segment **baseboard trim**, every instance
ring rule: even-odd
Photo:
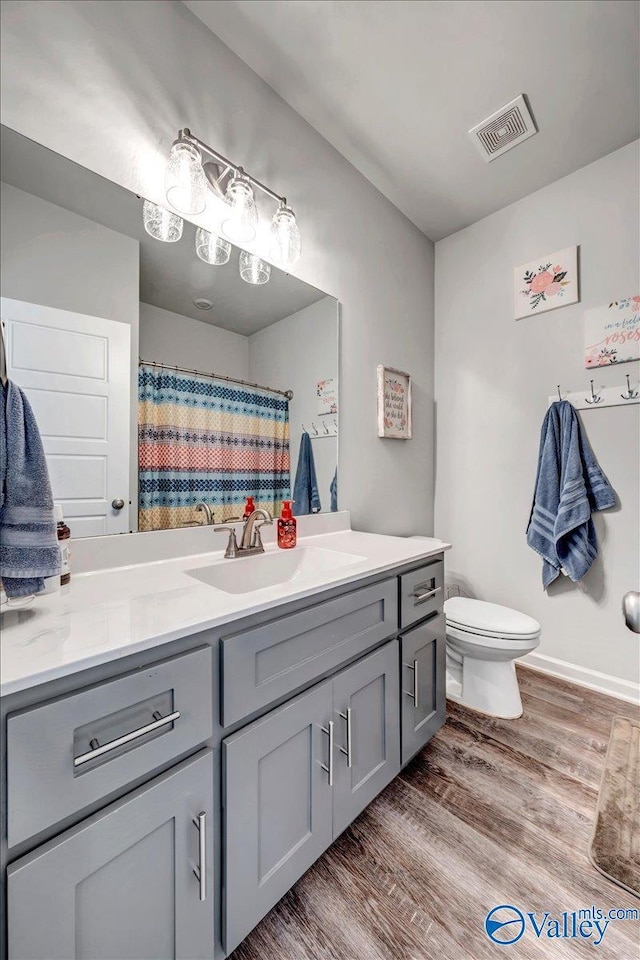
[[[519,662],[534,669],[572,682],[625,701],[640,705],[640,686],[632,682],[534,652],[522,658]]]

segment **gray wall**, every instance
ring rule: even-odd
[[[139,246],[138,241],[2,182],[1,187],[0,221],[2,238],[1,281],[2,296],[117,321],[131,325],[131,398],[137,397],[138,321],[139,311]],[[137,495],[137,405],[131,402],[130,498],[135,502]],[[132,507],[129,518],[134,530],[137,525],[137,511]]]
[[[342,302],[341,453],[341,503],[352,510],[354,527],[394,533],[431,533],[433,492],[433,244],[292,109],[179,2],[116,3],[97,1],[89,3],[8,2],[4,6],[2,50],[5,79],[1,93],[5,124],[136,192],[162,202],[164,168],[171,141],[184,125],[289,199],[296,209],[303,231],[303,256],[294,273],[338,298]],[[406,442],[376,438],[376,365],[382,362],[414,373],[414,440]]]
[[[140,302],[140,324],[139,345],[140,355],[143,359],[216,373],[247,380],[249,373],[249,338],[230,331],[174,313],[156,306]]]
[[[524,541],[534,483],[541,422],[557,383],[570,392],[588,388],[591,375],[599,385],[623,384],[627,372],[637,383],[639,372],[636,362],[589,372],[583,366],[584,310],[639,292],[638,187],[639,149],[635,142],[436,244],[436,384],[438,433],[436,483],[436,534],[451,540],[455,546],[448,558],[449,579],[465,584],[476,596],[524,610],[542,623],[541,654],[627,680],[638,679],[640,639],[624,628],[620,611],[622,593],[638,588],[640,563],[639,524],[640,406],[588,410],[580,416],[600,463],[620,497],[621,509],[596,515],[601,556],[580,586],[563,579],[546,594],[541,587],[541,561]],[[512,271],[515,266],[573,244],[579,244],[581,303],[513,321]]]
[[[321,434],[323,420],[333,429],[333,417],[318,417],[316,390],[317,380],[338,376],[338,314],[336,300],[327,297],[249,337],[249,358],[250,380],[283,390],[293,389],[294,397],[290,404],[291,468],[292,495],[295,479],[303,422],[312,437],[311,423],[314,422]],[[320,437],[312,440],[312,444],[322,510],[330,511],[329,488],[337,466],[337,441],[334,437]]]

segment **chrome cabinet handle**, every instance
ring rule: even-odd
[[[414,708],[417,709],[419,705],[418,698],[418,685],[419,681],[418,668],[418,660],[414,660],[412,665],[405,662],[405,666],[409,669],[413,671],[413,692],[408,691],[404,691],[405,694],[413,699],[414,703]]]
[[[437,587],[424,593],[421,593],[421,587],[419,587],[411,594],[415,599],[414,606],[426,601],[430,599],[440,592],[442,591],[442,587]]]
[[[165,717],[154,712],[155,720],[148,724],[102,745],[98,745],[98,741],[95,738],[91,740],[91,750],[75,758],[73,762],[75,767],[81,766],[85,763],[109,752],[123,745],[143,736],[179,719],[181,714],[178,710]],[[92,746],[95,742],[96,746]]]
[[[328,735],[329,741],[329,745],[328,766],[321,762],[322,769],[326,771],[328,775],[328,784],[331,788],[333,784],[334,765],[333,761],[334,747],[334,721],[328,721],[328,728],[322,727],[322,732]]]
[[[193,872],[199,883],[199,901],[206,901],[206,814],[204,811],[198,814],[197,818],[193,818],[193,823],[199,831],[199,857],[198,866],[193,868]]]
[[[340,750],[347,758],[347,767],[352,768],[352,709],[347,707],[346,712],[340,712],[340,716],[346,721],[346,748],[341,746]]]

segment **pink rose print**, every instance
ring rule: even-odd
[[[532,311],[542,302],[549,297],[556,296],[562,297],[565,288],[571,281],[566,280],[567,272],[559,264],[552,268],[550,262],[538,268],[537,274],[527,269],[523,277],[526,287],[520,292],[525,296],[529,297],[529,304]]]
[[[538,293],[545,291],[548,286],[553,283],[553,275],[550,273],[545,271],[535,276],[529,285],[533,293]]]

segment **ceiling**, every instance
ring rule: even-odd
[[[428,236],[438,240],[636,139],[640,133],[640,104],[638,60],[640,7],[627,0],[322,0],[185,0],[187,6]],[[527,94],[540,133],[486,165],[466,131],[522,93]]]
[[[0,129],[0,151],[2,155],[2,181],[139,241],[140,245],[140,300],[158,307],[248,336],[310,305],[325,296],[322,291],[274,267],[267,285],[254,286],[245,282],[239,277],[237,248],[233,247],[230,262],[223,266],[213,266],[200,261],[195,252],[195,227],[186,220],[181,241],[169,244],[157,241],[143,231],[141,199],[118,185],[20,135],[3,125]],[[208,298],[214,304],[211,310],[201,311],[192,302],[197,297]]]

